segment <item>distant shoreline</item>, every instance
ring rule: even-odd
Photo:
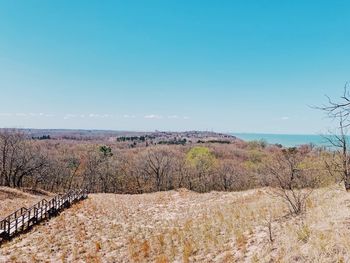
[[[324,138],[320,135],[310,135],[294,134],[296,135],[290,134],[278,134],[258,133],[230,133],[230,135],[233,135],[242,140],[247,141],[263,140],[271,144],[280,144],[287,147],[291,147],[308,144],[313,144],[317,146],[327,146],[327,145]]]

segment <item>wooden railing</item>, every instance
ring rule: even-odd
[[[9,239],[18,234],[29,229],[29,228],[45,219],[47,219],[58,214],[59,212],[73,204],[88,197],[86,190],[77,189],[79,190],[72,190],[62,195],[60,194],[55,196],[49,200],[43,199],[31,207],[29,208],[23,207],[19,209],[13,213],[9,215],[0,221],[0,243],[5,240]]]

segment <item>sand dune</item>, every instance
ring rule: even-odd
[[[7,262],[73,262],[236,262],[349,262],[350,240],[350,195],[335,185],[334,187],[316,190],[308,203],[308,212],[302,217],[287,216],[288,210],[283,202],[271,196],[268,188],[232,193],[215,192],[200,194],[184,190],[137,195],[93,194],[86,200],[65,211],[55,218],[36,227],[30,232],[18,237],[0,247],[0,262]],[[272,221],[272,243],[269,239],[268,222]],[[15,199],[7,198],[5,203]]]

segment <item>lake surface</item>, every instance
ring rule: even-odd
[[[319,135],[298,135],[276,134],[265,134],[243,133],[231,133],[231,135],[233,135],[245,141],[265,140],[267,142],[271,144],[282,144],[283,146],[290,147],[297,146],[305,144],[310,144],[310,143],[314,144],[318,146],[326,146],[328,145],[323,137]]]

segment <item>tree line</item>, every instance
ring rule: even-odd
[[[134,148],[120,148],[118,142],[107,145],[100,145],[96,142],[89,142],[58,140],[32,140],[17,130],[0,130],[0,185],[14,187],[29,187],[40,188],[54,192],[65,191],[74,188],[86,188],[91,192],[127,193],[131,194],[170,190],[184,188],[198,192],[219,191],[232,191],[243,190],[263,186],[280,186],[281,177],[286,177],[285,172],[281,167],[288,167],[290,160],[281,158],[286,156],[285,149],[262,142],[253,142],[249,143],[238,141],[233,144],[199,144],[194,146],[172,145],[156,145],[148,147]],[[300,186],[311,186],[325,184],[331,181],[327,171],[326,160],[333,160],[332,154],[328,151],[310,146],[303,146],[290,151],[288,155],[298,156],[299,166],[308,171],[308,178],[315,177],[313,181],[299,178]],[[273,171],[278,171],[280,176],[276,176]],[[294,177],[300,176],[298,171]]]

